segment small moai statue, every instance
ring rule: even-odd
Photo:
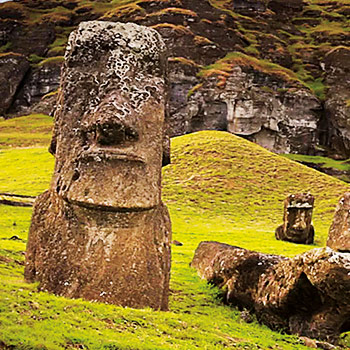
[[[336,208],[334,218],[332,224],[330,228],[327,242],[327,246],[337,251],[342,252],[350,252],[350,197],[350,192],[346,192],[341,198]]]
[[[150,307],[167,311],[170,273],[170,260],[171,224],[167,209],[161,200],[161,170],[164,150],[167,85],[166,76],[167,64],[166,47],[157,31],[146,27],[130,24],[93,21],[83,23],[70,35],[61,76],[61,85],[55,117],[54,133],[50,149],[56,158],[55,167],[50,189],[38,197],[34,207],[26,254],[25,277],[28,282],[39,281],[39,289],[72,298],[80,298],[136,308]]]
[[[312,215],[314,204],[314,196],[308,193],[291,194],[284,200],[284,209],[283,224],[276,229],[275,234],[277,240],[281,240],[304,244],[313,244],[314,240],[314,228],[312,224]]]

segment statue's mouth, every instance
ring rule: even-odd
[[[116,149],[104,147],[99,147],[97,148],[89,149],[82,152],[78,158],[82,161],[92,161],[96,162],[107,161],[115,161],[136,162],[146,164],[144,157],[138,155],[132,152],[122,151]]]
[[[64,198],[65,201],[71,204],[81,207],[89,209],[112,212],[129,213],[135,213],[148,211],[156,208],[158,206],[157,205],[145,207],[119,207],[111,205],[107,205],[98,203],[92,203],[84,201],[68,199],[69,198]]]

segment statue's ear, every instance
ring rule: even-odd
[[[170,139],[169,135],[166,134],[166,132],[164,132],[162,148],[163,148],[162,162],[162,166],[166,166],[166,165],[170,164]]]
[[[52,136],[51,142],[48,149],[49,153],[50,153],[54,156],[55,156],[56,150],[56,135],[54,132]]]
[[[63,95],[59,89],[57,96],[56,104],[54,108],[51,112],[50,115],[54,116],[54,127],[50,145],[48,151],[54,156],[55,156],[57,143],[58,127],[58,119],[61,113],[60,110],[61,110],[62,102]]]

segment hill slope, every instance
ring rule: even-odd
[[[137,310],[56,297],[43,292],[37,293],[35,284],[26,284],[23,280],[23,257],[31,210],[27,208],[12,208],[0,204],[0,347],[13,346],[17,349],[71,349],[75,348],[92,349],[221,349],[227,347],[242,349],[303,349],[302,341],[296,337],[281,335],[255,323],[247,324],[240,320],[238,311],[220,304],[215,297],[217,291],[207,286],[188,265],[199,242],[203,240],[216,240],[260,251],[292,255],[308,250],[310,246],[299,245],[274,240],[274,230],[282,219],[282,201],[288,193],[308,190],[316,196],[316,206],[314,220],[316,231],[316,246],[324,245],[334,208],[339,196],[349,188],[346,184],[269,152],[259,146],[227,133],[210,131],[196,133],[172,139],[172,164],[164,168],[163,187],[163,197],[170,210],[173,226],[173,238],[182,242],[184,246],[173,246],[170,312],[165,313],[148,310]],[[48,186],[54,161],[45,148],[34,150],[39,155],[28,166],[28,175],[34,168],[33,175],[39,180],[33,184],[20,173],[13,175],[12,183],[1,180],[1,191],[13,190],[15,182],[21,191],[25,188],[27,194],[36,194]],[[0,153],[0,164],[2,168],[16,159],[25,159],[33,149],[2,149]]]

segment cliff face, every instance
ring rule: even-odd
[[[226,130],[248,138],[273,151],[283,153],[288,152],[310,154],[335,154],[345,157],[350,157],[350,126],[347,121],[350,116],[349,70],[350,22],[350,3],[346,0],[220,0],[121,0],[107,1],[51,0],[24,0],[0,4],[0,80],[10,82],[2,86],[3,101],[0,105],[0,114],[9,117],[28,113],[34,109],[49,113],[54,104],[54,98],[46,95],[58,90],[59,72],[68,35],[81,21],[96,19],[111,21],[132,22],[152,27],[159,31],[168,47],[169,55],[170,87],[169,105],[170,113],[168,132],[173,136],[204,129]]]

